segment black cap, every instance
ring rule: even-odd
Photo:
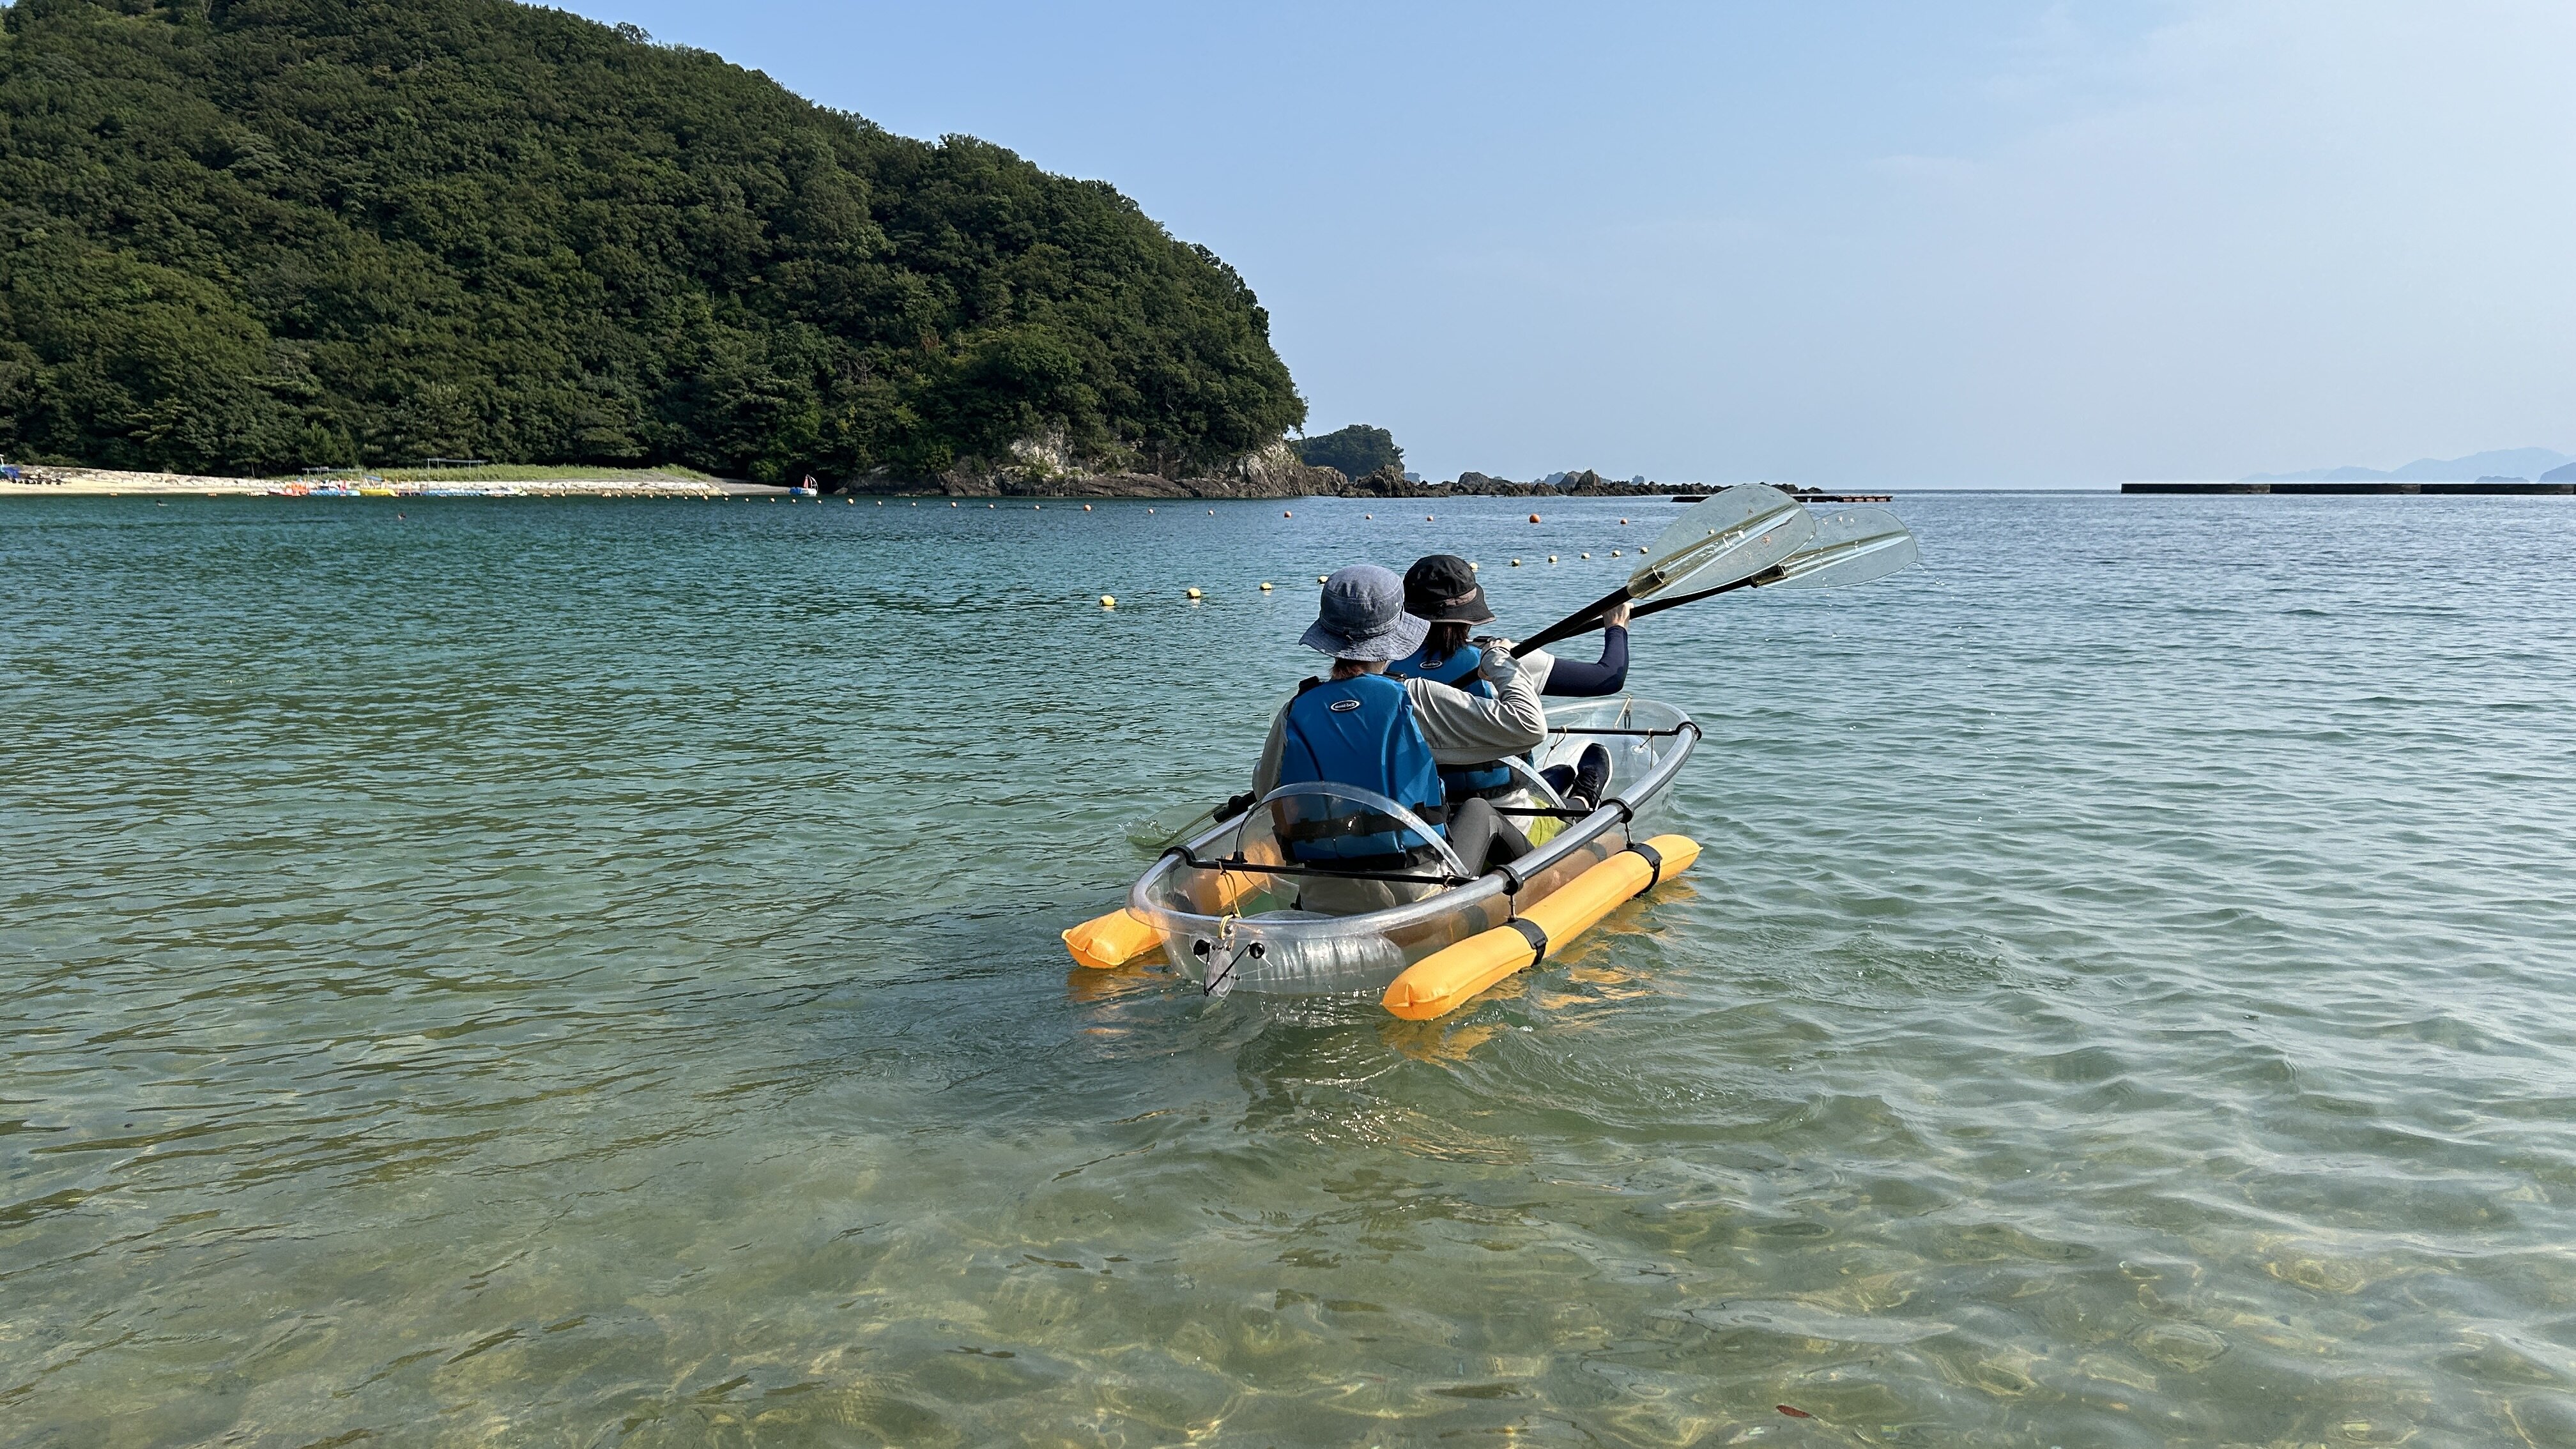
[[[1406,612],[1426,621],[1480,623],[1495,619],[1470,562],[1455,555],[1431,555],[1418,560],[1408,571],[1404,578]]]

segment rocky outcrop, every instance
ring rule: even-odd
[[[1350,482],[1341,471],[1328,466],[1310,465],[1302,461],[1295,450],[1283,440],[1237,460],[1229,471],[1247,487],[1262,491],[1242,496],[1284,497],[1338,495]]]
[[[1304,464],[1283,440],[1241,457],[1215,473],[1176,477],[1134,472],[1085,473],[1058,437],[1016,443],[1008,459],[994,464],[963,464],[933,478],[906,478],[881,470],[837,485],[846,491],[876,493],[930,492],[953,497],[1024,497],[1278,499],[1317,496],[1377,498],[1434,498],[1455,496],[1596,497],[1660,496],[1672,490],[1663,485],[1613,482],[1590,470],[1567,476],[1562,487],[1508,480],[1469,470],[1451,484],[1410,481],[1393,465],[1350,479],[1334,468]]]

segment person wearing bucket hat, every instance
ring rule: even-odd
[[[1406,611],[1404,586],[1391,569],[1355,564],[1327,577],[1315,620],[1299,641],[1335,660],[1327,678],[1308,678],[1275,717],[1255,774],[1254,800],[1288,784],[1342,785],[1390,798],[1447,841],[1471,872],[1481,874],[1491,857],[1513,858],[1526,851],[1528,842],[1481,798],[1451,808],[1437,771],[1440,756],[1484,758],[1530,748],[1544,739],[1544,715],[1537,696],[1503,648],[1482,655],[1480,676],[1494,691],[1482,699],[1437,681],[1390,679],[1386,666],[1419,650],[1430,624]],[[1391,874],[1418,874],[1439,855],[1422,833],[1384,814],[1332,809],[1319,819],[1310,794],[1271,802],[1283,846],[1302,865],[1343,875],[1306,876],[1301,907],[1338,915],[1427,896],[1435,885],[1363,878]]]
[[[1495,618],[1471,562],[1455,555],[1437,554],[1418,559],[1405,576],[1406,610],[1428,624],[1422,647],[1389,665],[1386,672],[1400,678],[1433,680],[1490,697],[1491,689],[1480,676],[1484,650],[1510,647],[1510,640],[1469,639],[1470,627]],[[1604,655],[1599,666],[1558,660],[1538,650],[1514,657],[1520,671],[1540,694],[1589,696],[1613,693],[1625,682],[1628,610],[1622,603],[1606,623]],[[1476,760],[1441,759],[1441,777],[1451,804],[1469,798],[1508,800],[1527,788],[1518,773],[1499,756]],[[1588,810],[1603,796],[1611,772],[1609,752],[1596,746],[1586,751],[1579,766],[1553,766],[1548,783],[1572,805]]]

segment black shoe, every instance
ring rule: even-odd
[[[1569,808],[1578,809],[1587,814],[1597,808],[1605,793],[1612,769],[1610,756],[1605,747],[1595,743],[1586,748],[1575,771],[1571,785],[1561,790]]]

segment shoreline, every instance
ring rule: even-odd
[[[583,478],[387,480],[372,476],[342,475],[286,480],[29,466],[27,471],[50,476],[48,482],[0,482],[0,498],[133,495],[233,497],[347,496],[341,490],[365,490],[357,496],[421,497],[468,496],[711,497],[722,496],[789,496],[789,488],[721,480],[644,476]]]
[[[1050,500],[1274,501],[1318,497],[1389,501],[1466,497],[1591,498],[1640,499],[1706,495],[1709,485],[1613,483],[1590,474],[1568,487],[1513,482],[1471,473],[1449,484],[1413,482],[1384,473],[1353,481],[1331,469],[1312,469],[1290,478],[1167,477],[1119,473],[1041,479],[860,479],[825,488],[822,496],[857,498],[938,498],[959,501]],[[506,466],[484,475],[406,478],[407,469],[263,479],[19,464],[32,481],[0,481],[0,497],[149,495],[266,496],[396,496],[788,497],[792,488],[642,469],[583,477],[579,475],[514,479]]]
[[[795,497],[791,487],[729,480],[643,473],[622,477],[511,479],[502,477],[421,479],[347,474],[291,479],[265,479],[23,465],[44,482],[0,480],[0,499],[82,496],[359,497],[425,498],[491,496],[644,498]],[[1255,491],[1216,480],[1164,480],[1144,475],[1103,475],[986,490],[958,491],[931,482],[904,489],[852,488],[825,491],[821,497],[972,500],[1215,501],[1264,502],[1324,497],[1391,502],[1448,498],[1651,499],[1696,503],[1716,490],[1705,485],[1603,484],[1564,489],[1489,479],[1486,486],[1407,483],[1401,491],[1388,490],[1380,479],[1296,492]],[[1820,504],[1886,501],[1888,494],[1783,489],[1802,501]]]

